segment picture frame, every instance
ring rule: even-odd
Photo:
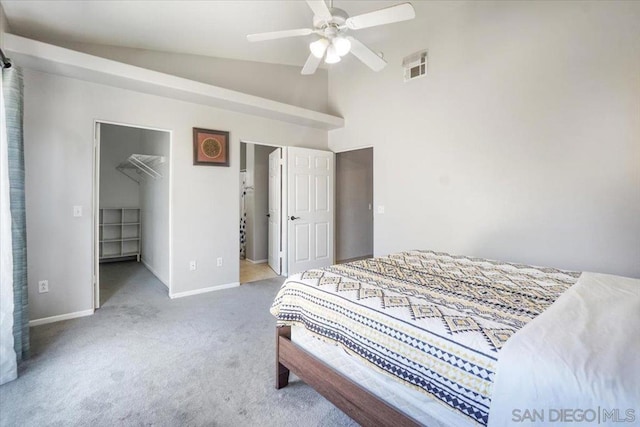
[[[193,127],[193,150],[194,154],[193,165],[220,166],[229,166],[229,160],[230,156],[229,147],[229,132],[225,131],[213,130]]]

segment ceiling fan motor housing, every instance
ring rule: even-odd
[[[315,28],[320,30],[325,29],[329,27],[333,27],[335,28],[344,26],[349,16],[344,10],[337,8],[330,8],[329,10],[331,14],[331,19],[328,20],[324,18],[316,16],[313,17],[313,24]]]

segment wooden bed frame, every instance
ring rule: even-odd
[[[352,381],[342,375],[291,341],[291,326],[278,326],[276,330],[276,389],[280,389],[288,385],[289,373],[292,372],[354,420],[363,426],[416,426],[420,424]]]

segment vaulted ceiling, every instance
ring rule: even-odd
[[[1,0],[12,33],[50,43],[63,42],[102,44],[217,57],[293,65],[303,65],[308,55],[308,45],[315,37],[310,36],[254,43],[246,41],[246,34],[280,30],[311,27],[313,13],[303,0],[282,1],[239,0],[223,1],[45,1]],[[396,4],[402,1],[347,1],[335,0],[334,6],[345,10],[352,16]],[[356,36],[375,50],[376,41],[393,36],[397,25],[408,25],[402,23],[361,30]],[[421,17],[419,1],[413,1],[419,21]]]

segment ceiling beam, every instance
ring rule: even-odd
[[[83,53],[11,34],[4,34],[5,51],[15,64],[27,68],[121,88],[239,112],[309,127],[331,130],[344,127],[344,119],[339,117],[260,97],[127,64]]]

